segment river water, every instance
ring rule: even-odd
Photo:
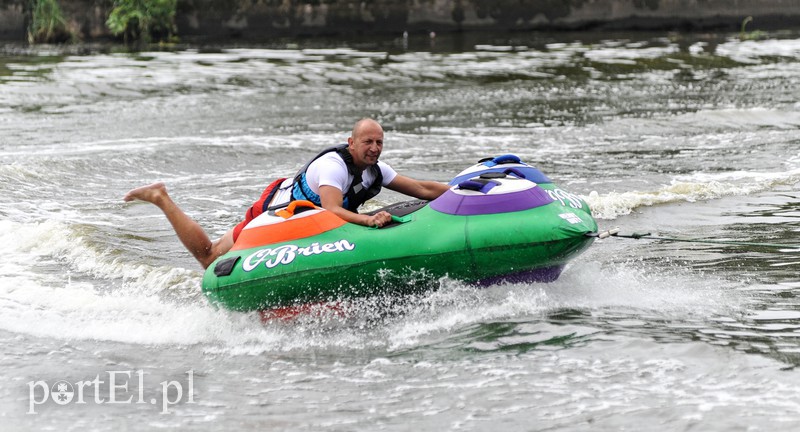
[[[796,430],[800,423],[800,278],[800,251],[787,245],[800,245],[800,36],[777,32],[755,41],[724,34],[522,34],[325,42],[320,40],[130,53],[95,46],[80,50],[4,46],[0,54],[0,283],[0,411],[4,430],[73,430],[236,429],[360,431],[451,430],[704,430]],[[355,317],[309,316],[289,322],[261,323],[256,315],[215,310],[200,293],[201,269],[177,241],[163,215],[151,204],[121,202],[126,190],[154,181],[165,181],[174,199],[215,238],[233,226],[269,180],[291,174],[320,148],[344,141],[353,122],[366,115],[381,121],[387,132],[383,159],[405,175],[444,182],[482,157],[514,152],[590,203],[602,229],[619,227],[623,233],[649,232],[662,237],[779,244],[775,247],[611,238],[596,242],[553,283],[470,287],[445,278],[436,291],[405,299],[368,299],[355,304]],[[387,205],[403,198],[386,191],[371,206]]]

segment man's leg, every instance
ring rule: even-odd
[[[215,259],[229,250],[233,244],[233,233],[231,229],[216,242],[212,242],[199,224],[188,216],[175,204],[167,193],[166,186],[162,183],[153,183],[153,184],[137,188],[130,191],[123,197],[124,201],[140,200],[152,203],[161,209],[168,219],[180,240],[191,254],[199,261],[203,268],[207,268]]]

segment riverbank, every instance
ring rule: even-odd
[[[325,2],[286,0],[279,2],[234,2],[219,0],[178,0],[174,18],[178,37],[203,40],[222,41],[234,39],[263,40],[276,37],[390,34],[469,31],[592,30],[738,30],[746,17],[753,17],[750,28],[767,29],[800,28],[800,8],[797,0],[754,0],[746,1],[718,0],[578,0],[556,1],[514,0],[417,0],[402,2],[386,0],[359,1],[353,0],[336,0]],[[66,29],[76,40],[89,41],[113,38],[105,22],[114,4],[107,0],[58,0]],[[23,41],[27,39],[27,30],[31,15],[29,3],[25,0],[0,0],[0,41]]]

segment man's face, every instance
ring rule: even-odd
[[[384,134],[380,125],[376,123],[365,123],[359,127],[355,133],[348,140],[349,150],[357,167],[363,169],[377,163],[382,150]]]

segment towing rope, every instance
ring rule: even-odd
[[[786,249],[800,249],[800,244],[785,244],[771,243],[749,242],[718,240],[685,238],[681,238],[654,236],[650,233],[643,233],[621,234],[619,228],[615,228],[609,230],[597,233],[591,233],[587,235],[601,239],[612,237],[636,239],[646,239],[679,242],[713,244],[760,247]]]

